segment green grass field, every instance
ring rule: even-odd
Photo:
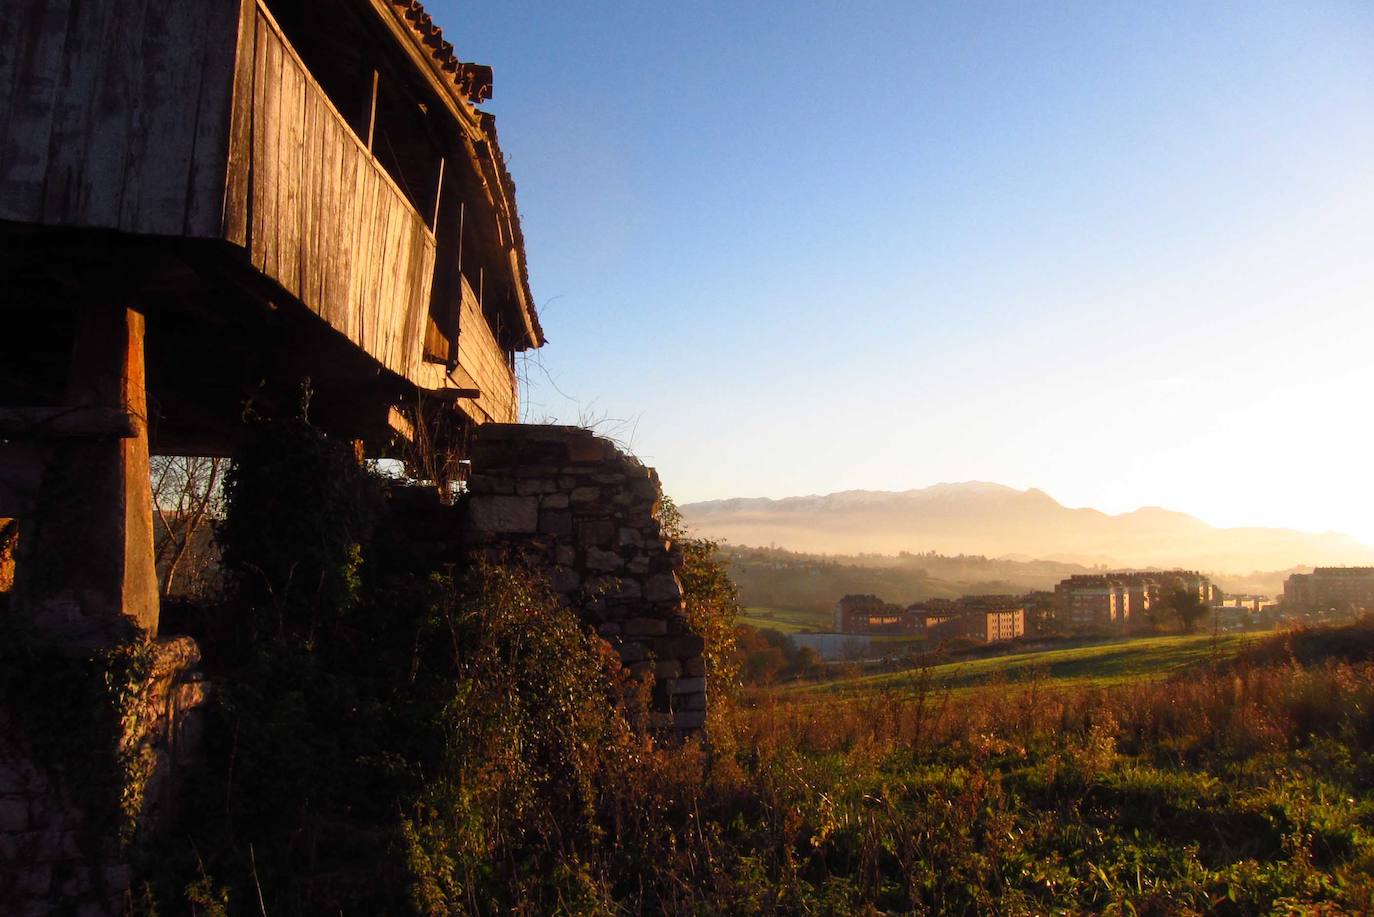
[[[760,629],[771,629],[784,633],[795,633],[803,630],[826,631],[832,629],[833,617],[830,613],[758,606],[746,607],[736,621]]]
[[[1013,683],[1039,676],[1059,685],[1107,685],[1143,678],[1166,676],[1186,667],[1203,663],[1215,657],[1231,657],[1250,643],[1267,635],[1263,633],[1223,634],[1214,640],[1212,635],[1172,636],[1125,639],[1069,648],[952,662],[934,666],[932,673],[938,684],[956,689],[971,688],[999,678]],[[912,680],[912,673],[907,671],[867,676],[798,688],[805,693],[859,693],[895,688]]]

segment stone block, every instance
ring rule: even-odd
[[[647,660],[632,663],[627,666],[631,674],[636,677],[639,677],[652,674],[653,667],[653,663]]]
[[[624,483],[625,479],[625,475],[616,473],[599,473],[591,475],[591,480],[598,484],[607,485],[616,485]]]
[[[685,675],[693,677],[704,677],[706,673],[705,659],[700,656],[685,659],[682,664],[683,672]]]
[[[23,894],[34,896],[42,896],[47,894],[52,884],[52,869],[46,865],[32,865],[18,873],[15,885],[17,891]]]
[[[515,493],[515,484],[512,478],[506,475],[490,474],[473,474],[468,478],[467,485],[469,492],[474,495],[510,495]]]
[[[26,799],[14,797],[0,798],[0,832],[18,832],[26,830],[29,826],[29,805]]]
[[[615,536],[615,525],[608,519],[590,519],[588,520],[579,520],[576,526],[576,532],[578,544],[585,547],[592,546],[605,548],[611,546]]]
[[[569,461],[582,463],[603,461],[606,455],[606,443],[593,436],[584,436],[570,439],[567,443],[567,456]]]
[[[594,486],[577,486],[572,488],[571,492],[569,495],[571,502],[575,504],[582,503],[592,503],[598,501],[601,496],[601,488]]]
[[[706,678],[676,678],[667,685],[669,694],[700,694],[706,690]]]
[[[636,642],[625,642],[618,647],[618,651],[623,662],[627,664],[643,661],[647,659],[648,653],[647,649],[644,644]]]
[[[651,618],[632,618],[624,621],[624,633],[628,636],[661,636],[666,633],[666,620]]]
[[[662,660],[655,663],[655,677],[662,679],[675,679],[679,677],[683,674],[683,668],[681,663],[675,660]]]
[[[570,513],[559,511],[546,511],[538,514],[538,532],[555,536],[567,536],[572,534],[573,526],[573,520]]]
[[[599,636],[606,637],[614,637],[620,635],[622,631],[622,627],[618,622],[603,622],[597,626],[597,632]]]
[[[704,649],[704,639],[698,635],[686,635],[657,638],[653,642],[653,649],[657,657],[664,658],[685,659],[701,655]]]
[[[523,496],[539,495],[544,493],[544,487],[545,481],[540,478],[525,478],[521,477],[516,483],[516,494]]]
[[[582,586],[582,577],[576,570],[570,567],[560,565],[553,568],[549,574],[550,585],[554,592],[562,594],[568,594],[574,592]]]
[[[618,534],[618,542],[621,547],[640,547],[643,543],[643,535],[638,529],[630,527],[620,527]]]
[[[555,492],[543,497],[541,504],[541,508],[548,509],[565,509],[569,507],[570,500],[568,494]]]
[[[660,573],[648,577],[645,583],[645,600],[656,602],[679,602],[683,599],[681,586],[675,575],[671,573]]]
[[[575,563],[576,557],[576,551],[572,546],[560,545],[554,549],[554,562],[560,565],[569,566]]]
[[[672,713],[672,721],[675,728],[682,729],[699,729],[704,727],[706,723],[706,710],[679,710]]]
[[[695,694],[680,695],[673,697],[673,707],[675,711],[702,711],[706,710],[707,706],[706,702],[707,698],[705,693],[693,693]]]
[[[477,529],[495,532],[518,534],[531,534],[536,532],[539,522],[539,498],[527,496],[476,495],[469,498],[469,511],[472,524]]]
[[[589,569],[601,571],[611,571],[619,569],[623,563],[621,556],[615,552],[593,547],[587,550],[585,563]]]

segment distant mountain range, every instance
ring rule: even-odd
[[[978,554],[994,557],[1053,560],[1090,565],[1180,567],[1229,572],[1282,569],[1303,565],[1374,564],[1374,548],[1340,533],[1310,533],[1278,528],[1216,528],[1188,515],[1152,506],[1114,516],[1097,510],[1067,508],[1039,489],[1021,491],[992,482],[947,483],[905,492],[853,491],[781,499],[741,498],[693,503],[680,507],[684,518],[696,534],[734,544],[781,547],[796,551],[854,554],[938,551],[942,554]]]

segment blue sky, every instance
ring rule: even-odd
[[[1160,504],[1218,523],[1346,530],[1374,543],[1374,488],[1369,487],[1374,334],[1374,5],[1361,2],[1188,4],[852,3],[430,3],[461,57],[494,66],[497,125],[518,189],[533,287],[550,343],[528,366],[527,419],[611,418],[680,502],[728,496],[781,496],[855,488],[902,489],[971,478],[1044,489],[1066,503],[1118,511]]]

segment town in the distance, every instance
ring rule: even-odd
[[[951,598],[933,598],[902,605],[870,593],[849,593],[836,600],[830,629],[805,628],[789,635],[796,647],[813,649],[823,660],[859,660],[883,657],[920,642],[930,649],[942,646],[959,648],[1046,636],[1108,636],[1158,633],[1162,630],[1228,632],[1269,630],[1279,627],[1350,620],[1374,606],[1374,567],[1317,567],[1310,573],[1293,573],[1285,579],[1282,595],[1226,594],[1205,574],[1187,570],[1125,571],[1071,575],[1051,589],[1016,594],[980,594]]]

